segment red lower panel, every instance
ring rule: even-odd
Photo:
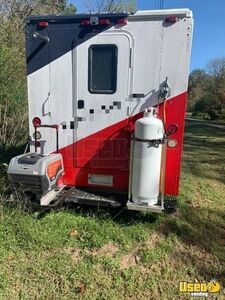
[[[135,121],[142,116],[142,112],[134,116],[117,123],[91,135],[79,141],[60,150],[60,152],[63,156],[65,169],[64,183],[67,185],[86,186],[90,186],[88,183],[88,174],[92,174],[113,175],[113,190],[124,191],[128,191],[129,169],[130,141],[131,134],[133,134]],[[165,193],[171,195],[178,195],[180,170],[183,141],[184,121],[186,105],[186,93],[184,93],[167,101],[166,102],[166,128],[171,124],[177,124],[179,129],[177,133],[171,137],[177,140],[177,145],[175,149],[167,148],[166,174]],[[163,105],[160,105],[160,110],[159,114],[162,118]]]
[[[178,195],[179,191],[179,183],[181,166],[181,162],[183,147],[184,128],[185,122],[186,102],[187,96],[187,92],[177,96],[167,101],[166,102],[166,128],[171,124],[175,124],[179,127],[177,132],[170,137],[177,141],[177,145],[176,148],[171,148],[167,147],[166,162],[166,166],[165,189],[165,193],[169,195]],[[160,117],[162,114],[163,106],[160,106]]]
[[[129,174],[128,171],[107,169],[96,169],[76,168],[66,168],[66,174],[64,177],[64,184],[69,185],[74,185],[78,186],[91,187],[93,188],[93,185],[89,185],[88,182],[88,174],[94,174],[109,175],[113,176],[113,190],[115,191],[119,191],[124,192],[128,191],[128,183],[129,177],[128,179]],[[109,189],[109,187],[103,186],[98,186],[98,188],[100,187],[103,189]]]

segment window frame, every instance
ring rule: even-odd
[[[118,49],[117,45],[113,44],[94,44],[90,46],[89,45],[88,54],[88,89],[89,93],[94,94],[115,94],[117,90],[117,85],[118,73],[117,75],[118,67]],[[106,48],[104,47],[113,48],[114,48],[114,58],[115,64],[114,68],[113,73],[115,77],[114,78],[113,89],[107,90],[96,90],[92,88],[92,82],[93,74],[92,76],[93,54],[92,49],[95,48]]]

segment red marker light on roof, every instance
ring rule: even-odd
[[[40,21],[39,23],[38,21],[38,26],[41,27],[45,28],[48,27],[49,23],[45,21]]]
[[[100,19],[99,22],[100,25],[107,25],[111,24],[110,20],[108,19]]]
[[[88,20],[82,20],[81,22],[82,26],[86,26],[90,25],[90,21]]]
[[[128,19],[126,18],[122,18],[124,19],[119,19],[117,20],[117,24],[122,25],[127,25],[128,23]]]
[[[170,16],[168,17],[164,20],[168,23],[175,23],[179,21],[179,18],[176,16]]]
[[[34,127],[37,127],[41,125],[41,121],[39,117],[34,117],[36,118],[33,118],[32,122]]]

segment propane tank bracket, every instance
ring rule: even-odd
[[[142,142],[148,143],[151,148],[151,146],[154,147],[159,147],[160,144],[164,144],[166,139],[168,138],[166,137],[162,139],[142,139],[134,137],[131,137],[132,142],[133,141]]]

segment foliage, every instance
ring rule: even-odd
[[[28,130],[27,125],[27,121],[28,117],[27,112],[27,107],[23,105],[22,107],[16,108],[16,106],[13,106],[13,102],[9,103],[8,101],[1,104],[0,105],[0,116],[1,120],[0,129],[0,152],[4,153],[7,149],[7,147],[20,145],[25,143]]]
[[[4,196],[9,194],[9,185],[7,173],[8,165],[5,163],[1,163],[1,160],[0,163],[0,175],[1,173],[0,180],[0,199]]]
[[[0,0],[0,20],[1,24],[0,31],[0,120],[0,152],[3,156],[9,147],[13,146],[15,147],[25,142],[28,133],[27,98],[26,75],[25,50],[25,39],[24,28],[27,17],[32,14],[59,14],[76,13],[75,5],[69,4],[67,0],[43,0],[39,1],[29,0]]]
[[[8,162],[11,157],[19,154],[23,150],[22,147],[26,140],[28,133],[28,116],[27,97],[26,74],[25,51],[25,37],[24,28],[27,17],[32,14],[60,14],[75,13],[76,9],[73,5],[68,3],[67,0],[42,0],[37,1],[31,0],[0,0],[0,20],[1,24],[0,29],[0,121],[0,195],[9,195],[9,189],[6,171],[7,167],[3,162]]]
[[[28,16],[33,15],[40,14],[38,15],[51,14],[64,14],[71,13],[71,14],[76,12],[76,7],[72,4],[67,2],[69,1],[65,0],[16,0],[18,1],[12,0],[1,0],[0,5],[0,14],[5,17],[4,18],[8,19],[13,20],[17,19],[23,22]]]
[[[16,145],[24,142],[27,131],[27,102],[26,79],[24,56],[24,49],[22,43],[23,38],[21,38],[16,30],[14,34],[15,28],[11,25],[9,21],[3,21],[3,25],[0,30],[0,116],[1,120],[0,127],[0,152],[4,152],[9,145]]]
[[[205,91],[205,86],[207,86],[208,82],[210,79],[209,75],[205,72],[206,71],[201,69],[197,69],[192,71],[189,77],[189,85],[188,89],[189,95],[188,107],[188,111],[193,111],[196,101],[201,98]]]
[[[193,70],[189,77],[189,94],[188,111],[192,111],[196,115],[200,113],[205,117],[209,116],[210,119],[215,119],[222,113],[225,108],[225,58],[220,58],[212,60],[208,65],[207,71],[199,69]]]
[[[85,0],[85,6],[87,11],[90,12],[99,12],[97,13],[104,12],[114,12],[127,11],[132,12],[136,11],[136,6],[137,8],[136,1],[137,0]]]
[[[211,61],[208,65],[208,71],[211,76],[213,80],[213,84],[211,86],[211,90],[215,96],[215,108],[219,111],[221,111],[224,107],[225,109],[225,57],[221,58],[218,58]]]

